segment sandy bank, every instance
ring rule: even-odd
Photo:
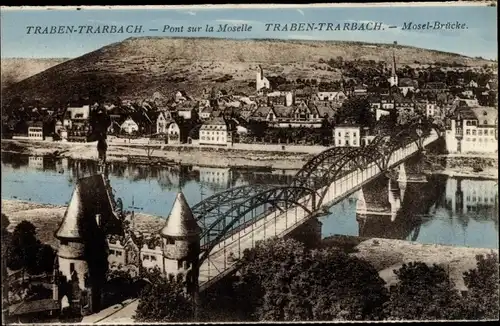
[[[463,272],[475,267],[475,255],[490,253],[492,249],[425,244],[400,240],[373,238],[364,238],[349,236],[332,236],[323,241],[324,246],[340,246],[355,255],[372,263],[379,272],[381,277],[389,284],[393,283],[396,279],[393,270],[399,268],[402,264],[417,260],[430,264],[436,263],[448,268],[451,276],[458,288],[464,289],[462,276]],[[52,236],[62,220],[65,208],[61,206],[47,205],[15,200],[2,200],[2,212],[8,216],[11,223],[8,229],[13,230],[16,225],[23,220],[28,220],[36,226],[38,235],[41,241],[57,247],[58,241]],[[142,214],[136,214],[135,228],[145,233],[154,232],[161,229],[165,221],[164,219],[150,215]]]
[[[9,218],[10,224],[7,230],[12,231],[18,223],[24,220],[30,221],[37,229],[37,235],[42,242],[50,244],[55,248],[58,246],[58,241],[54,238],[54,233],[62,221],[66,208],[65,206],[61,206],[35,203],[18,200],[2,200],[2,213],[6,214]],[[143,232],[153,232],[160,229],[164,223],[164,219],[150,215],[135,213],[135,228]]]
[[[439,265],[448,270],[451,278],[458,289],[462,290],[466,289],[463,280],[463,272],[476,267],[476,255],[484,255],[493,251],[498,254],[498,249],[478,248],[429,244],[424,244],[401,240],[377,238],[364,238],[351,236],[337,235],[324,239],[324,246],[328,247],[333,246],[337,246],[347,250],[357,257],[362,258],[368,261],[375,267],[379,274],[386,282],[388,286],[395,283],[397,279],[394,273],[394,269],[398,269],[405,263],[420,261],[430,265],[435,264]]]

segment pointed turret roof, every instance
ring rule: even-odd
[[[162,236],[181,237],[197,235],[201,233],[201,230],[197,223],[189,206],[182,192],[179,192],[176,197],[175,201],[166,222],[165,226],[161,229],[160,233]]]
[[[77,240],[82,240],[85,236],[84,232],[91,232],[96,223],[95,218],[96,214],[101,214],[102,218],[113,216],[114,213],[112,205],[103,175],[95,175],[79,179],[75,188],[61,224],[55,235],[58,238]]]

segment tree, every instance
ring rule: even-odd
[[[39,247],[36,258],[36,267],[37,271],[43,273],[43,272],[48,273],[54,272],[53,271],[54,263],[55,257],[56,259],[56,254],[54,250],[50,245],[44,244]]]
[[[21,221],[15,228],[12,235],[11,245],[8,249],[7,260],[7,266],[13,270],[26,269],[31,273],[36,271],[37,254],[41,244],[36,237],[36,229],[34,225],[27,221]]]
[[[342,123],[348,120],[352,121],[352,122],[366,126],[372,126],[375,121],[375,118],[373,114],[370,110],[370,105],[367,99],[359,97],[355,97],[347,100],[343,103],[341,107],[337,116],[337,123]]]
[[[185,287],[181,279],[165,278],[160,275],[158,275],[158,271],[150,274],[148,278],[151,284],[142,291],[139,296],[139,302],[134,319],[141,322],[181,322],[190,321],[193,316],[193,304],[190,298],[185,292]]]
[[[385,311],[389,319],[396,320],[441,320],[464,319],[464,311],[463,300],[451,281],[448,274],[444,268],[437,265],[429,266],[421,262],[413,262],[408,264],[404,264],[399,270],[393,270],[398,279],[398,283],[390,288],[390,299],[385,305]]]
[[[8,226],[10,225],[10,222],[8,217],[3,213],[1,215],[1,227],[2,233],[6,231]]]
[[[485,256],[481,255],[476,256],[477,266],[476,268],[464,273],[464,282],[468,289],[467,296],[466,294],[467,309],[469,314],[467,318],[474,319],[497,319],[499,315],[499,270],[498,266],[499,262],[498,254],[493,252]]]
[[[260,243],[252,250],[245,252],[243,259],[243,267],[241,271],[241,281],[236,285],[240,288],[238,298],[250,308],[254,309],[253,317],[259,320],[277,321],[338,320],[375,320],[381,318],[382,304],[387,298],[384,282],[373,267],[363,260],[349,256],[339,251],[325,250],[319,250],[307,251],[301,243],[291,239],[272,239]]]

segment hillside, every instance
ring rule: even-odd
[[[38,99],[43,101],[66,100],[74,95],[85,96],[98,91],[102,94],[127,98],[138,96],[151,96],[156,90],[166,95],[176,89],[183,89],[194,95],[199,94],[205,87],[231,88],[243,91],[252,91],[249,82],[253,80],[260,63],[267,75],[280,74],[289,79],[303,78],[334,79],[340,77],[340,72],[327,70],[327,65],[318,63],[320,59],[326,60],[340,56],[346,59],[381,60],[389,62],[392,54],[392,45],[347,42],[313,41],[254,40],[236,40],[201,38],[184,38],[144,37],[142,38],[131,38],[107,46],[46,70],[7,88],[4,95],[7,100],[16,96],[31,100]],[[399,65],[413,64],[416,59],[422,64],[438,62],[457,63],[471,65],[482,65],[490,62],[449,53],[404,46],[397,46],[396,54]],[[216,81],[227,74],[233,77],[231,81]]]
[[[68,60],[67,58],[3,58],[1,61],[1,88],[3,88],[10,85],[37,74],[45,70]]]

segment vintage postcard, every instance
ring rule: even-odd
[[[1,8],[1,60],[2,318],[5,323],[72,323],[91,324],[203,322],[498,320],[498,62],[496,2],[456,2],[450,3],[269,5]]]

